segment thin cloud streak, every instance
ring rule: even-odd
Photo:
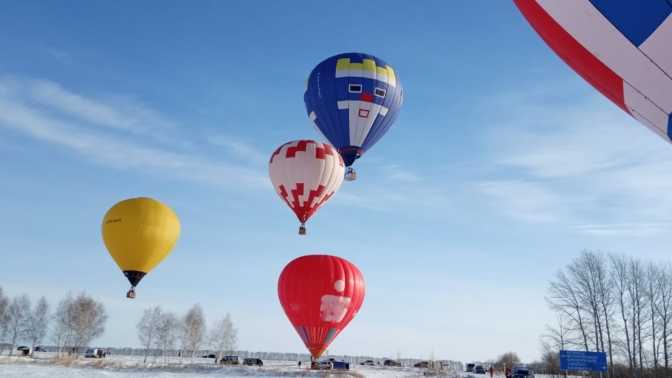
[[[50,81],[34,79],[27,79],[23,80],[5,77],[0,80],[0,84],[6,96],[16,99],[20,98],[35,105],[40,105],[52,110],[85,122],[138,134],[145,134],[174,128],[178,126],[175,122],[170,121],[146,106],[122,97],[118,96],[115,104],[108,104],[97,100],[89,99],[63,89],[56,83]]]
[[[105,134],[102,129],[97,132],[86,131],[76,122],[63,120],[48,114],[33,106],[28,106],[12,99],[7,94],[6,88],[0,88],[0,95],[4,99],[0,103],[0,124],[42,141],[66,148],[73,152],[89,157],[95,162],[116,169],[129,169],[145,174],[158,175],[201,182],[213,185],[235,189],[248,188],[268,188],[270,184],[265,172],[241,166],[214,163],[206,159],[196,156],[143,147]],[[125,119],[121,113],[119,120],[122,124]]]
[[[588,99],[578,98],[571,100],[581,102],[557,105],[557,101],[542,101],[538,98],[525,100],[526,96],[512,95],[502,115],[503,122],[495,126],[497,138],[491,138],[491,145],[495,152],[490,163],[500,171],[504,169],[519,181],[485,182],[478,186],[480,192],[490,198],[504,213],[515,219],[531,221],[548,221],[562,223],[572,231],[583,234],[607,236],[612,235],[626,235],[646,237],[668,232],[672,223],[672,199],[668,194],[672,188],[672,147],[642,125],[593,93]]]

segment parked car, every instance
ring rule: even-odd
[[[394,360],[386,359],[383,364],[385,366],[389,366],[400,367],[403,365],[399,362]]]
[[[333,362],[329,361],[321,361],[317,362],[317,368],[321,370],[331,370],[333,367]]]
[[[367,360],[365,361],[360,363],[360,365],[364,365],[373,366],[376,364],[371,360]]]
[[[40,346],[36,346],[34,350],[34,351],[39,352],[47,352],[47,351],[44,347]]]
[[[415,364],[414,363],[414,367],[421,368],[429,368],[430,364],[428,361],[421,361]]]
[[[485,368],[481,365],[478,365],[474,367],[474,373],[477,374],[486,374],[486,372]]]
[[[468,363],[466,366],[466,372],[472,372],[474,371],[474,367],[477,366],[473,363]]]
[[[535,376],[533,371],[528,369],[529,368],[519,368],[513,374],[513,378],[534,378]]]
[[[104,353],[103,349],[99,348],[89,348],[91,349],[87,349],[84,356],[86,358],[102,358]]]
[[[228,365],[237,365],[242,364],[243,360],[243,359],[238,356],[224,356],[224,357],[220,359],[219,364]]]
[[[245,358],[243,361],[244,366],[245,365],[252,366],[263,366],[263,362],[261,359],[255,358]]]

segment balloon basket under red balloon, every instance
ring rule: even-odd
[[[299,235],[306,235],[306,228],[304,224],[302,224],[299,229]]]
[[[134,288],[132,288],[127,292],[126,296],[127,298],[134,299],[136,296],[136,292],[135,294]]]

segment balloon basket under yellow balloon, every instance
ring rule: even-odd
[[[136,293],[135,293],[134,289],[130,289],[127,293],[126,297],[132,299],[134,299],[136,297]]]

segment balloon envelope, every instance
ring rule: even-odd
[[[343,182],[344,170],[343,160],[331,145],[313,140],[296,140],[282,145],[273,153],[269,163],[269,175],[272,183],[278,195],[283,199],[296,215],[301,222],[305,222],[325,203],[337,192]]]
[[[361,307],[365,294],[365,284],[362,274],[356,266],[343,258],[327,255],[306,255],[292,261],[283,269],[278,282],[278,293],[281,305],[285,313],[313,357],[319,358],[341,331],[349,324]]]
[[[584,79],[622,109],[670,143],[672,101],[672,0],[577,0],[567,1],[545,0],[513,0],[518,8],[534,29],[553,51]]]
[[[136,286],[140,280],[170,254],[177,242],[180,232],[180,222],[175,213],[165,204],[150,198],[141,197],[121,201],[108,210],[104,217],[102,224],[102,235],[104,243],[111,256],[127,278],[132,286]]]
[[[316,130],[339,151],[348,167],[386,133],[395,121],[400,110],[403,98],[403,91],[401,83],[394,71],[385,61],[374,56],[360,53],[345,53],[330,57],[317,65],[308,76],[304,93],[304,100],[308,116]]]

